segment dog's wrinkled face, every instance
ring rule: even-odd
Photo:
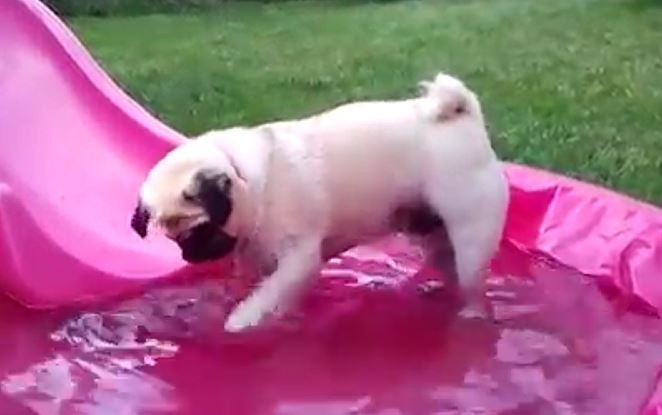
[[[190,146],[185,145],[170,153],[153,168],[142,187],[140,198],[131,220],[131,226],[139,236],[146,237],[150,223],[161,227],[167,236],[179,245],[184,260],[191,263],[197,263],[222,258],[233,250],[237,241],[236,237],[227,234],[223,229],[230,217],[233,210],[231,166],[225,157],[215,150],[194,145]]]

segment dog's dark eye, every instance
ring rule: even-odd
[[[178,216],[174,216],[172,217],[166,218],[161,221],[161,222],[166,228],[170,228],[174,229],[179,227],[185,219],[184,217]]]
[[[187,193],[183,193],[182,196],[183,200],[187,202],[192,203],[196,202],[196,198],[192,195]]]

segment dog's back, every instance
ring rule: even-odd
[[[460,80],[440,73],[433,81],[424,83],[421,97],[398,101],[370,101],[345,104],[323,113],[286,126],[294,131],[299,130],[304,144],[320,163],[322,174],[320,179],[325,181],[327,208],[331,210],[331,229],[365,235],[382,231],[393,210],[419,197],[424,179],[430,169],[448,171],[448,175],[461,174],[479,161],[489,161],[493,158],[479,103],[473,93]],[[444,176],[435,172],[436,177]]]

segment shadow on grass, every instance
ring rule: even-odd
[[[646,12],[652,9],[658,10],[662,10],[662,0],[630,0],[625,3],[626,7],[631,10],[637,12]]]
[[[132,16],[137,16],[155,14],[193,14],[213,10],[217,10],[232,4],[249,4],[262,5],[292,3],[313,3],[326,6],[359,6],[369,4],[388,4],[405,2],[413,0],[41,0],[53,10],[60,15],[68,17],[78,17],[89,16],[93,17]]]
[[[222,8],[233,3],[244,3],[267,4],[291,2],[296,0],[42,0],[52,9],[61,15],[69,17],[89,16],[94,17],[116,17],[137,16],[155,14],[193,14]]]

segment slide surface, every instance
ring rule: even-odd
[[[182,264],[172,246],[160,240],[142,242],[127,228],[139,185],[149,167],[165,152],[183,138],[152,117],[119,89],[99,67],[65,25],[37,1],[8,0],[0,2],[0,194],[0,260],[3,265],[0,287],[21,302],[32,307],[50,307],[91,300],[138,287],[147,282],[172,276],[182,270]]]

